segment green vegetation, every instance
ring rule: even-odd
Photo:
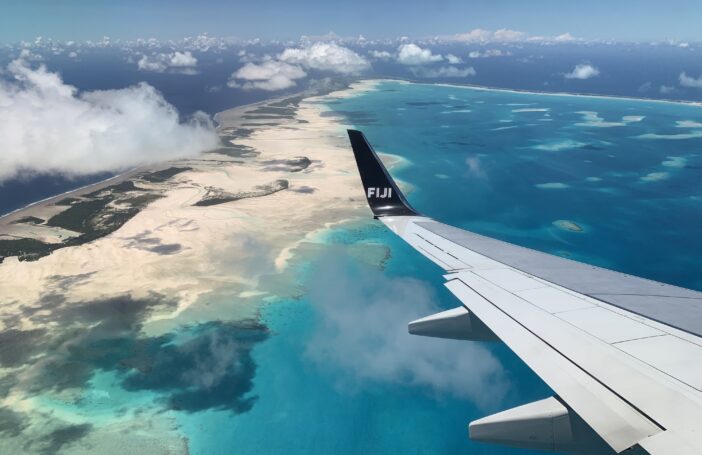
[[[30,261],[38,259],[43,256],[50,254],[50,253],[59,246],[52,244],[47,244],[35,239],[21,238],[22,239],[0,240],[0,264],[5,257],[17,256],[20,261]]]
[[[91,231],[90,223],[92,219],[96,217],[113,199],[112,197],[105,197],[105,198],[81,201],[73,204],[67,209],[55,215],[47,221],[46,225],[59,227],[77,232],[87,233]]]
[[[252,158],[260,154],[253,148],[248,146],[232,144],[231,146],[226,146],[216,149],[208,153],[215,153],[237,158]]]
[[[75,202],[79,201],[80,199],[72,197],[68,197],[64,198],[55,203],[54,205],[62,205],[60,206],[66,205],[70,205]]]
[[[150,203],[164,196],[159,193],[137,188],[131,179],[90,193],[80,198],[65,198],[55,205],[69,206],[46,221],[47,226],[58,227],[80,233],[77,237],[68,238],[61,243],[52,244],[29,238],[0,240],[0,263],[4,257],[17,256],[21,261],[38,259],[49,254],[56,249],[80,245],[102,237],[118,229]],[[170,168],[148,175],[153,181],[161,181],[191,168]],[[15,222],[43,224],[44,220],[34,217],[25,217]]]
[[[106,187],[84,195],[84,197],[91,198],[95,198],[106,192],[111,192],[109,193],[118,192],[123,192],[141,190],[134,185],[134,183],[132,180],[126,180],[117,184]]]
[[[189,167],[169,167],[169,168],[141,175],[140,179],[147,181],[157,183],[163,182],[167,180],[180,173],[191,170],[193,169]]]

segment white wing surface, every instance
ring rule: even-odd
[[[501,340],[550,386],[557,395],[472,422],[469,427],[471,439],[520,447],[574,453],[702,454],[702,293],[557,257],[452,227],[420,215],[410,206],[361,132],[348,130],[368,202],[376,218],[444,271],[447,287],[462,305],[454,309],[409,323],[410,334],[470,340]]]

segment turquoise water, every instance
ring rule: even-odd
[[[329,349],[351,356],[364,355],[357,350],[366,348],[372,353],[385,339],[372,339],[361,345],[336,335],[319,328],[324,322],[317,305],[334,305],[329,299],[312,303],[314,295],[301,300],[270,303],[262,311],[262,320],[274,335],[255,349],[254,358],[259,363],[252,395],[257,397],[256,403],[248,413],[237,415],[224,412],[211,412],[179,416],[183,434],[188,435],[191,454],[258,453],[417,453],[438,454],[442,453],[511,454],[514,450],[475,444],[467,439],[467,422],[489,413],[548,395],[548,388],[504,347],[497,345],[484,352],[515,368],[498,379],[504,394],[491,399],[475,401],[426,384],[413,384],[410,379],[379,375],[366,378],[354,368],[363,369],[365,359],[361,358],[348,364],[317,356],[309,351],[317,343],[329,343]],[[430,277],[421,284],[432,289],[431,297],[450,306],[453,298],[442,289],[440,276],[434,266],[416,257],[414,253],[382,227],[369,223],[362,228],[336,229],[327,240],[331,245],[351,245],[360,242],[381,243],[391,248],[392,255],[381,274],[383,278],[368,278],[378,270],[361,264],[342,249],[334,249],[326,256],[299,271],[306,281],[322,281],[329,284],[322,297],[333,299],[336,292],[347,295],[349,282],[371,287],[374,295],[394,285],[393,280],[404,280],[412,276]],[[392,332],[402,334],[402,343],[417,344],[433,340],[411,338],[406,333],[406,322],[422,314],[411,314],[411,307],[408,312],[391,312],[383,323]],[[449,364],[456,360],[445,354],[452,353],[458,359],[466,355],[462,342],[435,340],[444,347],[438,350]],[[343,302],[357,304],[346,314],[367,312],[368,306],[364,299],[354,296]],[[377,337],[377,332],[350,323],[342,329]],[[438,367],[446,373],[447,363],[442,362]],[[387,346],[382,354],[395,355]],[[518,391],[511,386],[519,383]]]
[[[335,101],[330,106],[364,131],[377,150],[400,155],[414,163],[395,174],[415,187],[408,200],[421,212],[436,219],[518,244],[690,288],[702,289],[700,265],[702,209],[702,108],[690,105],[623,99],[547,95],[393,83],[389,82],[367,95]],[[552,223],[559,220],[570,220],[584,228],[582,233],[560,229]]]
[[[702,111],[696,106],[627,100],[502,92],[388,82],[368,94],[328,102],[332,112],[365,132],[377,150],[406,157],[411,164],[394,171],[395,176],[413,186],[408,198],[419,211],[443,221],[529,247],[692,288],[702,289],[699,228],[702,223],[702,187],[700,183]],[[333,231],[326,238],[331,253],[299,270],[310,292],[300,300],[270,303],[262,312],[262,321],[271,329],[271,337],[254,349],[253,356],[258,365],[252,393],[258,399],[248,413],[206,412],[181,416],[182,432],[189,436],[191,453],[433,453],[507,454],[528,452],[469,442],[465,424],[492,412],[550,395],[548,388],[503,346],[412,338],[405,334],[405,323],[433,307],[454,307],[457,301],[443,289],[439,270],[372,220],[364,224]],[[388,246],[390,254],[382,270],[363,264],[347,247],[360,244]]]
[[[54,339],[40,332],[25,331],[16,343],[17,356],[4,361],[32,363],[34,344],[54,353],[30,385],[39,404],[66,428],[50,434],[53,448],[72,443],[117,421],[138,422],[155,438],[175,435],[186,439],[191,454],[429,453],[514,454],[529,452],[470,442],[467,436],[467,422],[495,412],[551,395],[549,388],[503,345],[431,339],[407,335],[406,322],[458,304],[444,287],[440,270],[370,217],[333,229],[317,240],[326,246],[310,261],[291,265],[303,292],[297,299],[261,301],[260,321],[207,321],[229,312],[237,297],[217,295],[202,322],[158,335],[143,334],[142,327],[151,310],[174,305],[167,300],[124,297],[74,303],[51,310],[51,321],[81,329],[78,337],[69,330]],[[410,202],[421,212],[442,221],[522,245],[678,285],[702,289],[700,227],[702,223],[702,111],[698,106],[633,100],[544,95],[386,82],[375,90],[346,99],[327,98],[328,114],[364,131],[377,150],[406,158],[406,164],[392,169],[393,175],[408,185]],[[149,425],[167,420],[168,428],[152,431]],[[14,416],[18,435],[25,423]]]

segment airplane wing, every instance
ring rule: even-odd
[[[565,259],[462,230],[423,216],[411,207],[364,136],[360,131],[348,131],[368,202],[376,218],[445,272],[446,287],[459,299],[461,306],[409,323],[410,334],[469,340],[501,340],[547,383],[556,395],[469,423],[470,439],[518,447],[572,453],[595,453],[702,454],[702,293]]]

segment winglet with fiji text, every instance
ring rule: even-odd
[[[421,216],[417,211],[413,209],[399,189],[372,147],[367,140],[362,132],[355,130],[348,130],[348,133],[359,171],[368,203],[375,217],[390,216]]]

